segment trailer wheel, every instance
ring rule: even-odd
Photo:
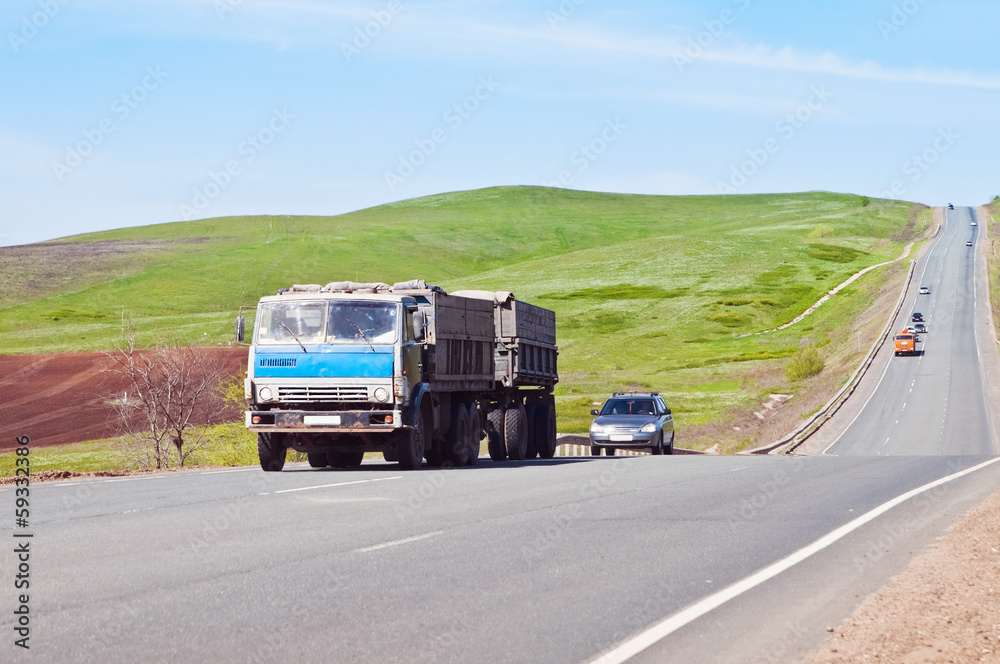
[[[364,450],[358,450],[346,452],[330,452],[326,455],[329,461],[329,465],[335,467],[356,467],[361,465],[364,457]]]
[[[271,472],[276,472],[281,471],[284,465],[287,451],[285,443],[284,434],[278,433],[272,433],[260,432],[257,434],[258,442],[258,454],[261,467],[264,471]]]
[[[413,428],[409,430],[404,429],[397,432],[397,437],[396,441],[398,462],[401,469],[408,470],[420,469],[422,463],[426,445],[430,444],[432,424],[426,416],[430,413],[426,407],[422,407],[416,414]]]
[[[505,412],[505,418],[504,437],[508,458],[516,461],[525,459],[527,444],[527,420],[525,408],[519,403],[516,407],[510,408]]]
[[[532,423],[536,450],[539,456],[544,459],[550,459],[554,457],[556,446],[556,418],[554,406],[551,402],[546,401],[536,406],[534,419]]]
[[[537,414],[540,410],[540,404],[535,403],[525,404],[526,420],[526,444],[525,459],[533,459],[538,456],[538,447],[536,443],[536,426],[535,426]]]
[[[463,403],[457,402],[452,405],[451,412],[451,423],[445,438],[445,445],[444,449],[445,459],[455,466],[462,466],[466,465],[470,451],[470,427],[468,407]]]
[[[314,468],[322,468],[331,465],[328,460],[328,456],[326,452],[317,452],[309,451],[307,455],[309,465]]]
[[[507,457],[505,442],[505,408],[502,404],[490,409],[487,415],[486,432],[488,444],[488,451],[493,461],[505,461]]]
[[[469,403],[469,454],[465,465],[474,465],[477,461],[480,453],[481,443],[483,436],[481,414],[479,406],[476,402]]]

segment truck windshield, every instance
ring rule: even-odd
[[[324,302],[316,301],[298,301],[268,303],[261,306],[257,326],[257,342],[268,343],[293,344],[319,343],[323,341],[328,304]]]
[[[283,344],[390,344],[395,342],[397,337],[397,305],[391,302],[339,301],[296,301],[292,302],[272,302],[261,305],[258,318],[256,336],[258,343]]]
[[[397,335],[397,307],[394,303],[382,302],[348,301],[330,302],[327,332],[327,342],[338,344],[350,343],[367,344],[387,344],[395,342]]]

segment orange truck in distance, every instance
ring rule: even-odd
[[[917,335],[911,332],[905,330],[895,335],[895,355],[898,356],[902,354],[916,354],[916,347]]]

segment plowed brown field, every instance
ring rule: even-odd
[[[54,445],[106,438],[118,435],[118,426],[114,409],[109,403],[112,399],[121,397],[128,387],[123,377],[106,369],[112,363],[102,352],[32,355],[0,355],[0,453],[17,447],[16,436],[30,436],[32,447]],[[228,375],[243,375],[247,357],[247,348],[199,348],[200,353],[221,355]],[[223,406],[220,399],[211,409],[217,411]]]

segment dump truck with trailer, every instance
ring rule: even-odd
[[[379,452],[405,469],[419,468],[425,458],[429,466],[475,464],[484,436],[492,459],[550,458],[555,453],[556,421],[553,389],[558,380],[554,312],[517,300],[510,292],[462,291],[449,294],[420,280],[394,284],[337,282],[325,285],[296,285],[259,300],[249,353],[245,393],[247,399],[246,426],[257,434],[260,465],[266,471],[282,470],[288,448],[306,453],[311,467],[360,465],[365,452]],[[245,322],[237,318],[237,338],[243,340]]]

